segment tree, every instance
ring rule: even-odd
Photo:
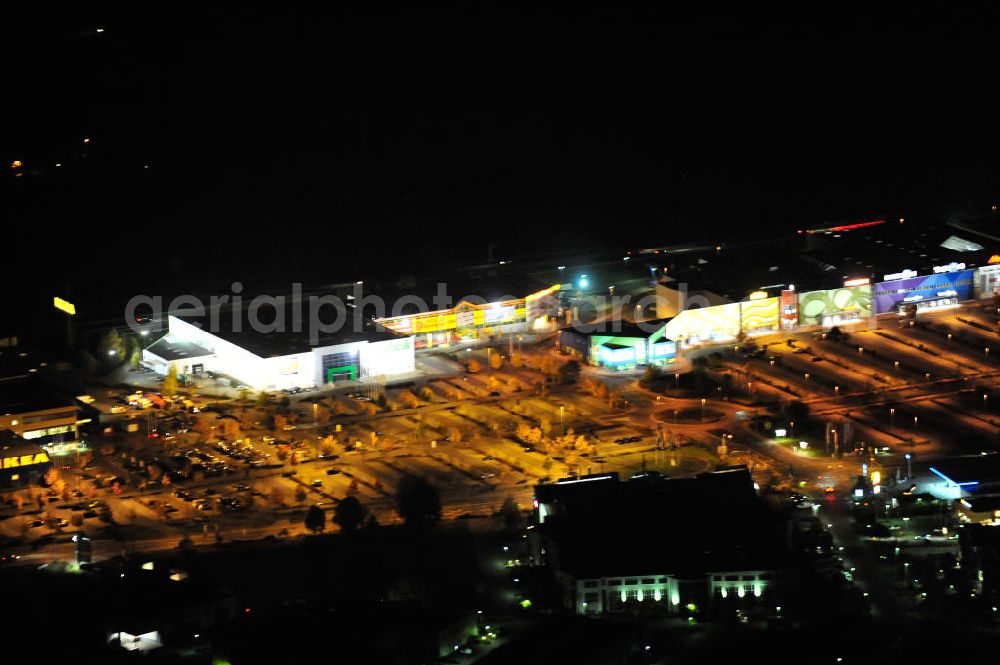
[[[523,522],[523,516],[517,503],[512,497],[507,497],[504,501],[500,508],[499,515],[504,524],[505,529],[513,532],[520,528]]]
[[[287,417],[281,414],[276,414],[274,417],[274,431],[284,430],[284,428],[290,423]]]
[[[575,360],[569,360],[559,368],[559,373],[562,383],[567,384],[575,383],[579,378],[581,371],[581,367],[579,362]]]
[[[182,551],[189,551],[194,549],[194,543],[192,539],[189,535],[184,535],[181,539],[178,544],[178,549]]]
[[[326,524],[326,516],[323,510],[314,504],[307,511],[304,520],[305,527],[310,531],[314,533],[319,533],[325,530]]]
[[[102,336],[98,350],[98,355],[101,360],[108,363],[112,366],[116,366],[127,360],[127,351],[125,343],[120,334],[116,329],[112,328]]]
[[[414,476],[404,476],[397,487],[396,498],[396,511],[408,526],[428,526],[440,520],[441,516],[441,510],[440,497],[436,489],[423,478]]]
[[[545,417],[540,420],[539,427],[541,431],[542,435],[547,437],[551,434],[553,427],[551,419],[547,417]]]
[[[420,406],[420,402],[416,395],[412,391],[404,389],[399,393],[398,398],[400,402],[409,408],[417,408]]]
[[[257,403],[259,407],[265,408],[269,406],[271,402],[271,394],[264,390],[260,390],[257,396]]]
[[[177,369],[175,365],[170,365],[167,373],[162,382],[162,392],[166,395],[175,395],[178,391],[179,386]]]
[[[346,496],[338,503],[334,509],[333,521],[339,526],[342,531],[347,532],[356,530],[364,521],[367,515],[367,511],[357,498],[353,496]]]
[[[296,488],[294,495],[295,500],[299,503],[303,503],[307,497],[307,493],[304,487],[299,484]]]
[[[492,353],[490,356],[489,362],[491,369],[496,370],[500,370],[503,365],[503,357],[498,353]]]
[[[463,438],[463,434],[462,430],[458,427],[449,427],[448,430],[448,437],[452,443],[457,444],[461,443]]]
[[[785,413],[787,417],[794,421],[795,420],[803,421],[807,418],[810,412],[810,406],[799,400],[792,400],[785,408]]]
[[[475,358],[471,358],[468,362],[467,367],[467,371],[470,373],[477,373],[481,371],[482,367],[479,361]]]

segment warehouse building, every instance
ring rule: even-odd
[[[345,331],[319,337],[313,344],[305,333],[287,332],[263,333],[250,330],[237,330],[225,325],[230,317],[219,317],[220,329],[215,332],[206,331],[198,322],[171,315],[168,319],[168,334],[143,350],[143,364],[164,376],[174,367],[181,378],[189,378],[210,374],[230,377],[256,390],[308,389],[342,381],[377,380],[415,372],[414,338],[409,335],[403,335],[371,326],[360,332]]]

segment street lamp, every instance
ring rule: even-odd
[[[701,398],[701,419],[703,423],[705,419],[705,408],[706,400],[705,398]]]
[[[905,458],[907,462],[907,478],[908,480],[912,478],[912,457],[910,453],[906,453]]]
[[[915,430],[917,428],[918,422],[918,416],[914,416],[913,418],[914,428]]]
[[[893,428],[894,426],[894,419],[895,411],[896,411],[894,407],[890,407],[890,427]]]
[[[561,405],[559,408],[560,422],[560,435],[564,437],[564,429],[563,425],[564,421],[563,419],[565,407]]]

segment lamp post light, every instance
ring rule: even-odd
[[[916,431],[918,424],[918,416],[914,416],[913,418],[914,428]]]
[[[889,411],[890,411],[890,428],[894,428],[894,419],[895,411],[896,411],[894,407],[891,407]]]
[[[560,436],[564,436],[564,413],[565,407],[561,405],[559,408],[560,422]]]
[[[912,457],[910,453],[906,453],[905,458],[907,462],[907,480],[910,480],[912,477]]]
[[[705,419],[705,412],[706,398],[701,398],[701,419],[703,423]]]

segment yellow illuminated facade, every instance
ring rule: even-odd
[[[396,333],[415,336],[416,348],[444,346],[463,341],[474,341],[496,335],[513,333],[528,330],[530,323],[542,318],[547,319],[560,286],[556,285],[523,298],[486,303],[477,303],[466,300],[459,301],[453,308],[387,318],[377,319],[375,321]]]
[[[740,303],[740,322],[742,331],[746,334],[750,334],[777,330],[779,326],[779,298],[775,297],[759,299],[754,299],[751,294],[751,300]]]

